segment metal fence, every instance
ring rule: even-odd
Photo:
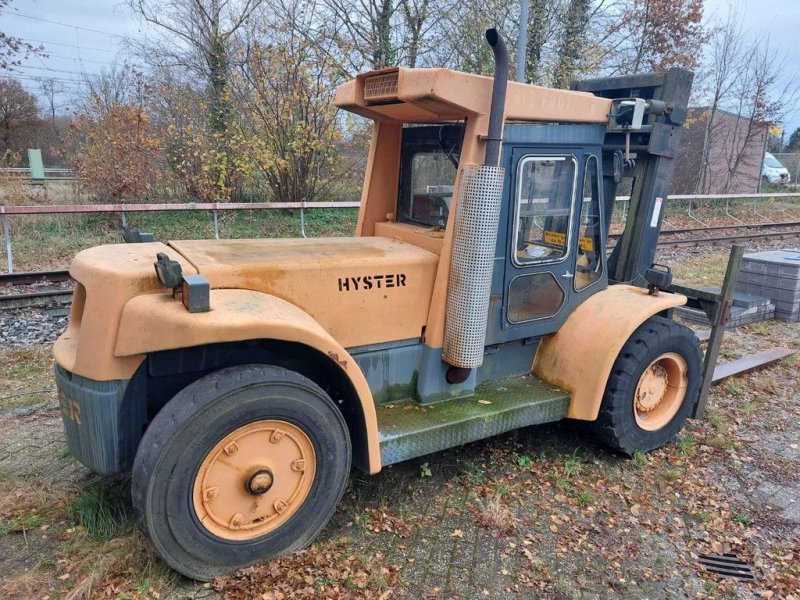
[[[299,229],[301,237],[306,237],[305,228],[305,210],[344,208],[358,208],[361,202],[286,202],[282,203],[262,202],[260,203],[170,203],[148,204],[90,204],[35,206],[0,206],[0,217],[5,245],[8,273],[14,272],[12,231],[10,221],[12,216],[36,215],[94,214],[110,213],[119,215],[123,226],[127,225],[126,213],[143,212],[171,212],[204,211],[210,212],[213,220],[214,238],[219,240],[219,211],[299,210]],[[698,205],[717,202],[724,205],[725,216],[743,225],[752,225],[741,220],[730,212],[733,201],[750,201],[752,214],[763,223],[772,221],[758,211],[758,201],[771,199],[794,200],[800,199],[800,193],[768,193],[761,194],[689,195],[668,196],[667,201],[673,205],[685,203],[686,216],[704,227],[705,223],[697,215]],[[616,198],[617,208],[623,221],[625,220],[630,202],[630,196],[620,196]],[[796,217],[783,211],[790,218]]]

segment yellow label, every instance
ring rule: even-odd
[[[562,247],[566,245],[566,234],[552,231],[544,231],[543,236],[543,240],[547,243],[553,245],[562,246]],[[594,250],[593,238],[585,236],[579,239],[579,245],[582,250],[586,252],[593,252]]]
[[[566,243],[566,234],[552,231],[544,231],[543,236],[544,241],[549,244],[564,246]]]

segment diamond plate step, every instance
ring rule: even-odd
[[[426,405],[411,401],[376,406],[382,465],[392,464],[527,426],[560,420],[566,416],[569,402],[569,393],[530,375],[514,379],[482,384],[477,387],[474,396]]]

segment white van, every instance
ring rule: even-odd
[[[789,184],[791,180],[790,173],[771,153],[767,152],[764,157],[762,165],[762,179],[771,183]]]

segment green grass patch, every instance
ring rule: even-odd
[[[127,499],[128,486],[115,482],[100,484],[86,490],[74,498],[68,507],[71,518],[78,524],[84,527],[91,536],[101,539],[111,539],[123,534],[131,529]]]
[[[121,223],[119,214],[76,214],[72,215],[35,215],[11,217],[11,228],[15,267],[21,271],[66,268],[75,254],[84,249],[103,244],[121,243]],[[218,213],[219,234],[222,239],[274,238],[301,237],[300,210],[243,210]],[[153,233],[158,241],[182,239],[214,239],[213,217],[211,211],[126,213],[128,227]],[[357,209],[310,209],[304,211],[305,233],[307,237],[346,236],[353,235],[357,219]],[[48,248],[44,254],[41,248]]]

